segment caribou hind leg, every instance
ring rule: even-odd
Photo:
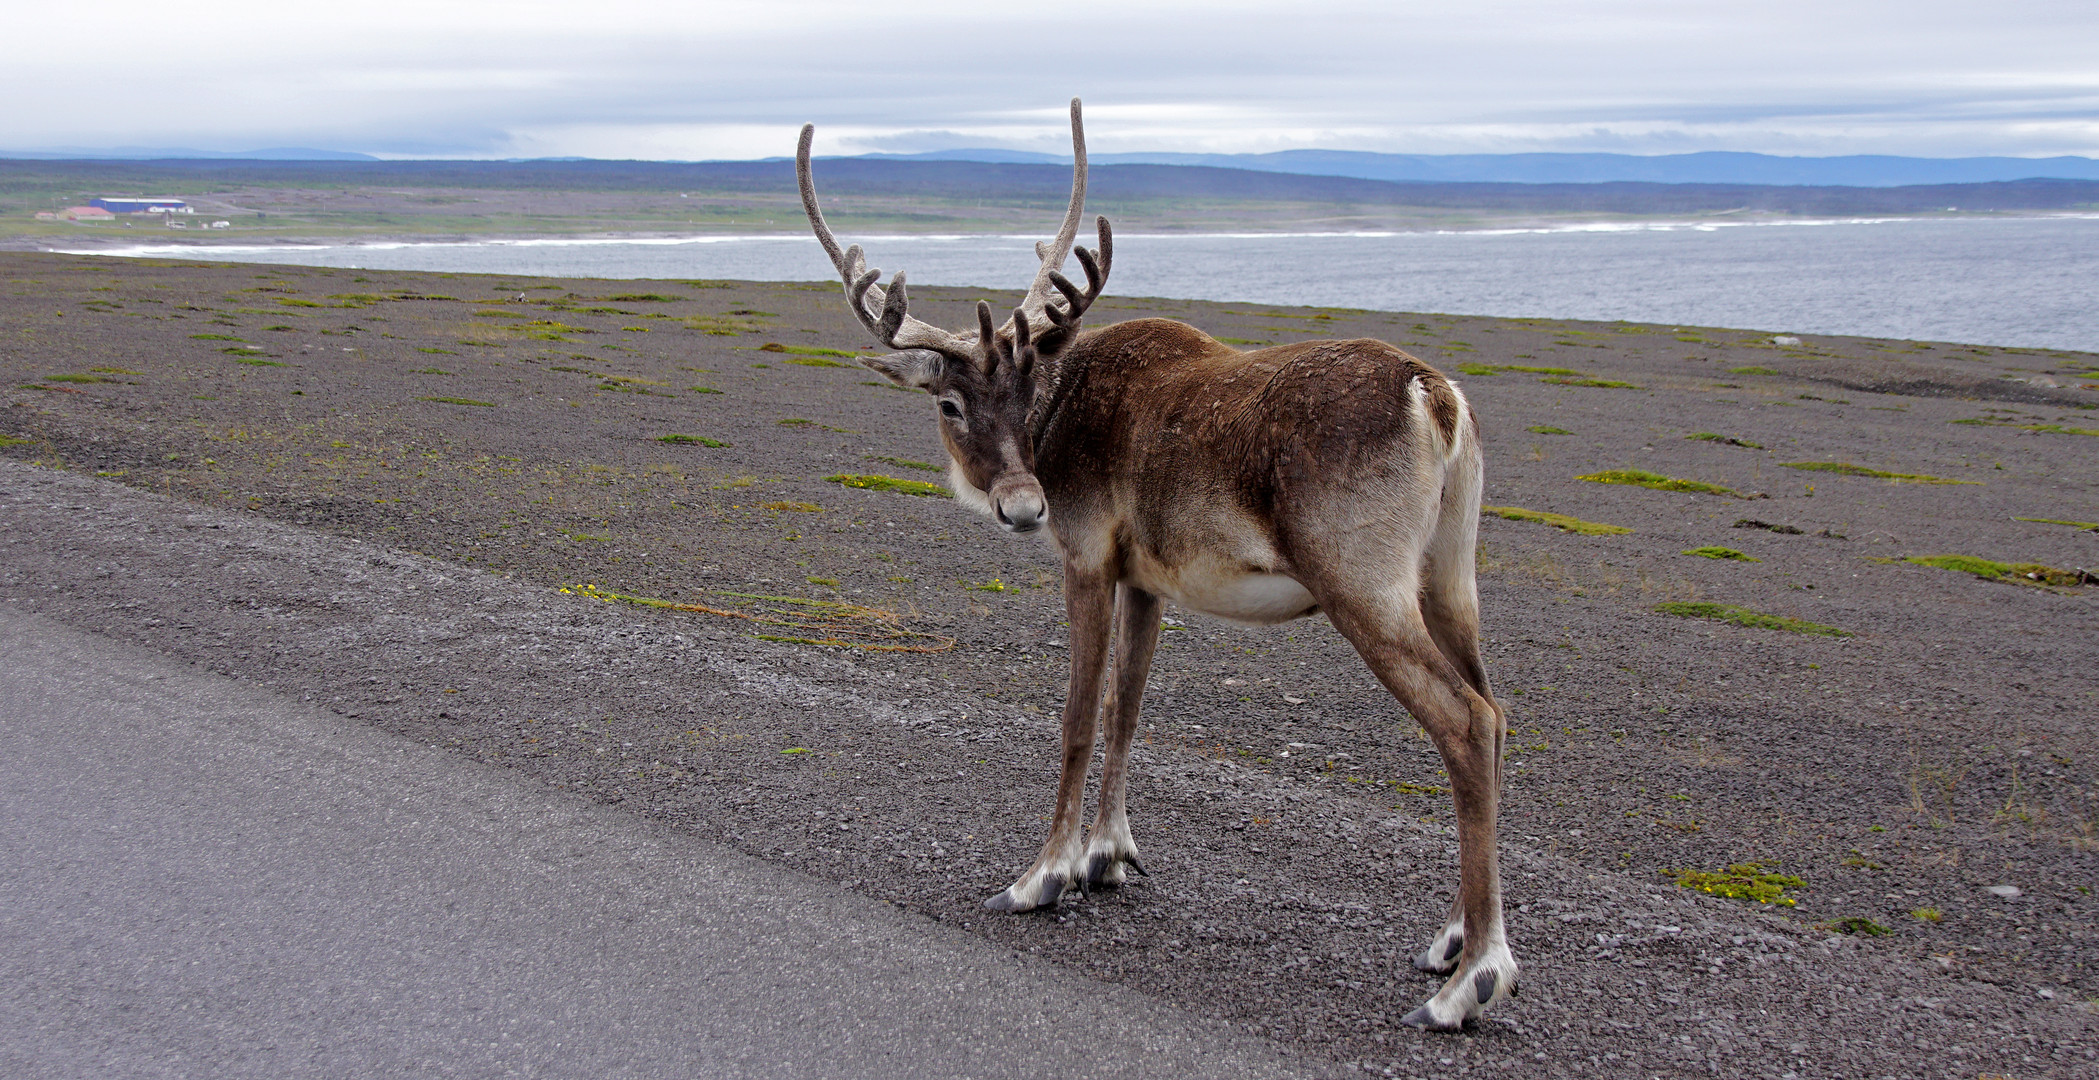
[[[1453,914],[1459,917],[1455,935],[1448,921],[1424,958],[1446,971],[1454,958],[1455,971],[1434,997],[1402,1019],[1411,1026],[1452,1031],[1516,989],[1518,969],[1505,941],[1496,852],[1496,820],[1503,719],[1499,708],[1473,685],[1440,649],[1423,618],[1418,598],[1410,591],[1366,601],[1348,597],[1320,597],[1331,619],[1390,691],[1426,729],[1439,750],[1450,775],[1460,842],[1460,888]],[[1456,956],[1440,958],[1456,943]]]
[[[1115,654],[1109,700],[1104,713],[1106,738],[1098,811],[1087,843],[1085,879],[1089,884],[1115,886],[1125,882],[1128,867],[1144,874],[1126,815],[1127,762],[1137,723],[1148,672],[1158,641],[1163,604],[1158,596],[1127,584],[1117,585],[1115,612]]]
[[[1062,761],[1054,815],[1049,835],[1034,865],[1008,888],[984,901],[989,910],[1019,912],[1055,905],[1065,890],[1079,884],[1087,867],[1081,832],[1084,790],[1100,714],[1102,674],[1106,663],[1115,594],[1114,576],[1099,568],[1081,568],[1067,562],[1064,578],[1070,637],[1071,674],[1062,721]]]

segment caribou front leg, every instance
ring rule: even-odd
[[[1115,621],[1115,658],[1106,717],[1106,743],[1097,817],[1087,842],[1085,874],[1088,884],[1116,886],[1126,880],[1126,866],[1144,874],[1126,815],[1127,763],[1140,711],[1142,697],[1158,639],[1163,604],[1157,595],[1123,583],[1116,588]]]
[[[1050,833],[1034,865],[1012,885],[985,901],[985,907],[1000,911],[1025,911],[1054,905],[1066,889],[1079,883],[1085,864],[1080,827],[1085,784],[1099,719],[1102,676],[1106,661],[1115,591],[1114,577],[1096,568],[1078,568],[1067,560],[1064,579],[1070,634],[1071,673],[1062,723],[1062,760],[1055,810]]]

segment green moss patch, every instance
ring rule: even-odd
[[[609,296],[602,298],[605,302],[639,303],[666,303],[681,302],[688,299],[682,296],[651,293],[628,293]]]
[[[1776,370],[1761,366],[1744,366],[1727,369],[1730,374],[1743,375],[1775,376],[1781,374]]]
[[[1742,494],[1724,486],[1697,481],[1674,478],[1641,470],[1629,470],[1619,469],[1581,475],[1575,479],[1606,484],[1638,486],[1656,490],[1724,495],[1742,498]]]
[[[1629,382],[1614,380],[1590,378],[1547,377],[1539,381],[1552,384],[1598,388],[1621,388],[1640,389],[1637,385]]]
[[[1908,557],[1904,562],[1970,574],[1987,580],[2066,587],[2073,587],[2087,582],[2091,575],[2083,571],[2062,569],[2035,563],[2006,563],[1965,555],[1950,554],[1946,555]]]
[[[1754,562],[1760,562],[1761,560],[1740,551],[1726,547],[1709,545],[1685,550],[1682,554],[1714,559]]]
[[[423,397],[418,399],[426,402],[450,404],[464,406],[493,408],[498,406],[493,403],[471,399],[452,397]]]
[[[727,448],[733,445],[727,442],[702,436],[678,433],[674,433],[656,437],[657,441],[674,444],[684,444],[699,445],[714,448]]]
[[[943,471],[941,466],[930,463],[890,456],[874,455],[867,455],[866,460],[876,461],[902,467],[923,471],[939,472]]]
[[[1875,922],[1869,918],[1855,916],[1834,921],[1830,927],[1842,933],[1860,936],[1886,936],[1892,933],[1890,929]]]
[[[201,333],[189,335],[192,340],[243,342],[247,339],[238,336],[218,333]]]
[[[58,374],[44,377],[45,381],[51,382],[83,384],[114,383],[119,381],[102,375],[88,374]]]
[[[1571,435],[1576,434],[1569,430],[1550,425],[1534,425],[1526,428],[1528,432],[1544,435]]]
[[[1820,636],[1849,637],[1852,633],[1837,628],[1793,618],[1768,614],[1737,606],[1709,602],[1692,601],[1662,603],[1653,609],[1659,613],[1673,616],[1721,621],[1752,628],[1769,629]]]
[[[2012,520],[2066,526],[2089,531],[2099,531],[2099,522],[2086,522],[2058,519],[2049,519],[2033,517],[2016,517]]]
[[[1704,441],[1755,449],[1764,449],[1763,445],[1735,437],[1723,436],[1716,433],[1706,432],[1697,432],[1684,436],[1689,440]]]
[[[828,358],[858,359],[858,354],[844,350],[806,346],[793,346],[776,343],[769,343],[759,347],[757,351],[786,354],[790,357],[786,362],[803,366],[857,369],[857,365],[840,363]]]
[[[873,474],[834,474],[823,479],[849,487],[868,490],[890,491],[922,497],[953,498],[952,493],[937,484]]]
[[[1584,535],[1606,535],[1625,534],[1634,531],[1626,527],[1586,521],[1565,515],[1510,506],[1481,506],[1482,512],[1506,519],[1544,524],[1569,532]]]
[[[1953,421],[1950,423],[1969,425],[2010,427],[2015,429],[2041,433],[2092,436],[2099,437],[2099,429],[2069,427],[2058,424],[2019,424],[1987,418],[1973,418]]]
[[[1793,462],[1783,463],[1783,467],[1792,469],[1880,479],[1901,483],[1954,484],[1967,484],[1980,485],[1979,481],[1962,480],[1919,474],[1906,474],[1874,469],[1856,464],[1839,462]]]
[[[1770,871],[1762,862],[1746,862],[1732,865],[1719,872],[1684,869],[1663,871],[1674,878],[1679,886],[1718,896],[1780,906],[1796,906],[1796,900],[1784,894],[1787,889],[1802,888],[1806,883],[1800,878]]]

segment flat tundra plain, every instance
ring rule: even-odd
[[[993,916],[978,905],[1028,865],[1048,825],[1066,664],[1057,559],[1043,540],[1007,537],[941,495],[932,405],[852,364],[867,349],[834,284],[530,279],[0,253],[0,594],[9,603],[303,697],[363,721],[700,834],[1274,1040],[1314,1071],[1337,1075],[2075,1077],[2099,1071],[2099,623],[2086,570],[2099,569],[2098,356],[1736,330],[1104,298],[1088,321],[1178,317],[1236,345],[1371,336],[1405,348],[1458,380],[1482,418],[1488,465],[1480,579],[1490,676],[1512,722],[1501,828],[1512,944],[1524,992],[1461,1036],[1422,1035],[1396,1023],[1436,985],[1407,964],[1445,912],[1457,877],[1449,800],[1434,750],[1323,619],[1249,629],[1170,609],[1134,757],[1131,818],[1150,876],[1028,916]],[[970,326],[979,289],[915,289],[914,313],[940,326]]]

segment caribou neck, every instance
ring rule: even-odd
[[[1045,357],[1038,361],[1034,373],[1034,395],[1027,422],[1032,450],[1039,462],[1047,450],[1058,421],[1066,415],[1065,407],[1086,380],[1089,334],[1083,334],[1053,357]]]

